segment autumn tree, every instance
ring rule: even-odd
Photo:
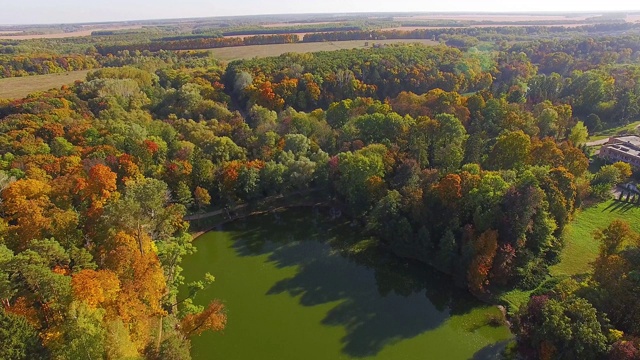
[[[488,279],[491,271],[498,246],[497,240],[498,238],[498,233],[494,230],[488,230],[480,235],[477,239],[474,240],[472,246],[474,250],[473,260],[469,266],[468,275],[467,277],[469,290],[473,293],[481,295],[487,292],[487,287],[489,284]]]
[[[184,335],[188,337],[190,336],[203,334],[202,333],[207,330],[216,331],[222,331],[226,325],[227,319],[224,306],[220,301],[215,300],[210,302],[208,306],[202,311],[196,314],[190,314],[181,320],[181,330]]]

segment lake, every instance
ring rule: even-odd
[[[279,360],[346,359],[491,359],[512,336],[506,326],[495,324],[501,315],[498,308],[480,303],[465,291],[453,287],[451,278],[419,263],[398,258],[377,249],[358,227],[351,227],[345,218],[334,220],[317,210],[295,209],[281,213],[256,216],[225,225],[223,229],[202,235],[195,242],[198,252],[185,258],[183,264],[186,282],[201,279],[207,271],[217,278],[211,287],[199,293],[195,299],[196,304],[204,305],[214,298],[222,300],[227,308],[228,321],[226,329],[219,333],[208,332],[192,338],[192,359],[275,359]]]

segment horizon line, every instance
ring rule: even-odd
[[[0,27],[32,26],[75,25],[89,25],[148,22],[167,21],[186,21],[193,20],[243,18],[250,17],[285,16],[320,15],[351,15],[414,14],[453,15],[473,15],[477,14],[488,15],[494,14],[505,15],[519,15],[556,14],[560,15],[579,14],[629,14],[640,13],[638,9],[634,10],[630,9],[628,10],[597,10],[583,11],[579,10],[573,11],[560,11],[556,10],[542,11],[442,11],[410,11],[388,12],[378,12],[374,11],[370,12],[355,11],[339,12],[313,12],[269,13],[234,15],[213,16],[193,17],[167,18],[156,18],[134,19],[112,20],[81,22],[63,22],[41,23],[0,23]]]

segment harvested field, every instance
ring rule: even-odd
[[[0,79],[0,98],[4,98],[15,99],[22,98],[33,92],[42,91],[60,87],[64,85],[72,84],[77,80],[85,80],[87,73],[91,70],[82,70],[56,74],[38,75],[22,77],[16,77]]]
[[[344,49],[365,48],[365,41],[361,40],[355,40],[351,41],[329,42],[298,43],[290,44],[260,45],[232,47],[210,49],[211,51],[219,60],[227,61],[257,57],[262,57],[277,56],[289,52],[295,52],[300,53],[326,51],[332,51]],[[370,47],[375,44],[419,43],[425,45],[436,45],[440,43],[430,40],[409,40],[395,39],[393,40],[388,40],[368,41]]]
[[[481,25],[473,25],[463,26],[466,28],[479,28],[502,27],[530,27],[534,26],[557,27],[578,27],[588,25],[586,24],[543,24],[537,25],[529,24],[525,25],[515,24],[483,24]],[[380,30],[385,31],[391,31],[395,30],[402,31],[409,31],[425,29],[440,29],[457,28],[461,28],[461,26],[456,27],[448,26],[407,26],[409,27],[404,27],[384,28]]]
[[[39,39],[56,39],[63,38],[78,37],[91,36],[91,33],[95,31],[107,31],[128,30],[139,29],[143,27],[140,24],[135,26],[126,26],[106,28],[102,27],[76,31],[72,32],[52,33],[47,34],[27,35],[17,35],[11,36],[1,33],[0,34],[0,39],[22,40]],[[12,33],[17,33],[15,32],[9,32]]]
[[[324,25],[327,24],[338,24],[342,22],[313,22],[303,23],[297,22],[299,23],[276,23],[263,25],[261,26],[266,28],[279,27],[284,27],[303,26]]]
[[[471,21],[484,21],[505,22],[538,21],[582,21],[592,16],[601,15],[599,14],[582,14],[574,16],[560,15],[542,15],[510,14],[436,14],[432,15],[422,15],[412,16],[394,17],[395,21],[431,20],[448,20]]]
[[[284,34],[282,33],[274,34],[276,33],[266,34],[257,34],[237,35],[228,35],[223,37],[228,38],[239,38],[243,39],[248,37],[259,36],[281,35],[288,35],[292,34],[294,35],[298,35],[301,41],[303,39],[304,35],[311,33],[309,32],[294,32],[292,33],[288,33]]]
[[[631,15],[627,15],[626,20],[628,22],[640,22],[640,14],[635,14]]]

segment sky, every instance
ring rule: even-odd
[[[640,1],[636,0],[507,0],[388,0],[384,1],[376,0],[187,0],[1,0],[0,24],[40,24],[90,22],[155,19],[268,14],[303,13],[386,12],[410,12],[477,11],[486,12],[565,11],[609,11],[632,10],[640,11]]]

